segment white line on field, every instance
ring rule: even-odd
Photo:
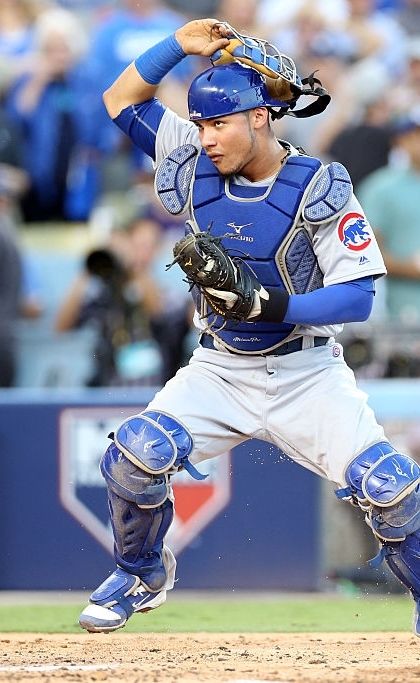
[[[94,665],[96,664],[85,665],[61,664],[51,665],[28,665],[24,666],[20,665],[4,666],[0,666],[0,673],[46,673],[58,671],[67,671],[71,672],[86,671],[105,671],[116,670],[120,668],[133,668],[126,664]],[[288,681],[269,681],[258,679],[236,679],[231,681],[231,683],[291,683]]]
[[[103,671],[114,670],[122,667],[127,668],[127,665],[118,664],[102,665],[88,665],[58,664],[56,665],[28,665],[24,666],[20,665],[4,666],[0,666],[0,673],[29,672],[50,672],[62,670],[71,671]]]

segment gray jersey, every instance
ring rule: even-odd
[[[374,234],[356,197],[352,195],[348,203],[338,215],[320,225],[310,224],[302,215],[301,220],[312,237],[314,252],[324,276],[324,286],[341,283],[367,276],[380,276],[386,274],[386,268]],[[176,148],[186,144],[193,144],[197,149],[201,149],[198,129],[195,124],[180,117],[167,108],[158,129],[156,139],[156,167]],[[306,335],[315,336],[337,336],[342,330],[343,324],[317,326],[296,326],[296,336]],[[233,181],[238,184],[244,184],[254,186],[267,186],[274,178],[269,178],[254,184],[241,176],[234,176]],[[194,321],[197,328],[201,330],[206,326],[197,314]],[[363,222],[363,230],[353,226],[358,220]],[[291,154],[299,154],[293,147]]]

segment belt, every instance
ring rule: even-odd
[[[271,355],[276,356],[281,356],[303,350],[303,337],[299,337],[282,345],[270,351],[252,354],[243,354],[237,353],[236,355],[256,355],[267,356]],[[199,344],[205,348],[215,350],[220,350],[215,347],[212,335],[205,333],[200,335]],[[329,340],[329,337],[313,337],[313,346],[317,347],[326,345]],[[234,355],[236,352],[227,349],[225,350]]]

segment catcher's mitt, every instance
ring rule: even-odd
[[[186,275],[190,286],[197,286],[214,312],[227,319],[242,321],[251,319],[255,320],[262,312],[264,300],[268,295],[250,268],[240,259],[236,257],[231,257],[221,243],[221,237],[214,237],[208,232],[190,233],[176,243],[173,249],[174,261],[168,267],[178,263]]]

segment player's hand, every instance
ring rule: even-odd
[[[206,18],[208,19],[192,20],[176,31],[175,36],[181,47],[186,54],[207,56],[208,57],[218,50],[226,46],[229,42],[227,35],[228,31],[224,25],[219,23],[216,19]]]

